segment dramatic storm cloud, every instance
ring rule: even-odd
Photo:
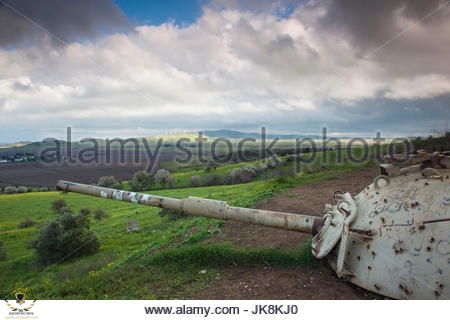
[[[66,126],[71,126],[75,135],[100,137],[139,136],[175,131],[223,128],[256,131],[263,125],[272,133],[281,132],[320,134],[323,125],[330,132],[374,137],[377,130],[387,135],[418,135],[447,126],[450,119],[450,6],[448,1],[258,1],[216,0],[204,4],[202,14],[193,23],[180,25],[168,18],[166,23],[158,25],[137,24],[131,31],[123,13],[113,3],[105,1],[46,1],[38,7],[26,6],[20,10],[21,1],[7,2],[49,32],[44,32],[6,6],[0,6],[0,15],[14,21],[9,28],[12,32],[0,31],[0,116],[0,141],[33,140],[54,136],[63,137]],[[53,7],[52,15],[43,9]]]
[[[42,40],[47,31],[59,39],[66,42],[74,41],[91,37],[97,35],[102,31],[118,31],[127,26],[127,19],[120,9],[114,4],[112,0],[97,0],[93,1],[89,0],[41,0],[37,1],[33,0],[15,0],[3,1],[0,2],[0,45],[19,45],[25,42]]]

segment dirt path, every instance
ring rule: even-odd
[[[375,297],[371,293],[338,279],[334,272],[324,262],[321,267],[315,268],[275,267],[265,266],[250,268],[228,268],[220,270],[220,278],[216,283],[197,294],[196,299],[323,299],[366,299]],[[368,168],[362,171],[345,173],[338,178],[320,181],[307,186],[302,186],[292,189],[285,193],[260,203],[256,208],[278,211],[309,214],[322,216],[322,209],[326,203],[332,203],[331,198],[333,193],[338,190],[356,194],[373,181],[378,172],[378,168]],[[239,247],[256,248],[295,248],[301,243],[310,239],[310,235],[289,231],[236,222],[228,222],[214,241],[227,241]]]

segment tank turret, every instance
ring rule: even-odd
[[[450,183],[448,165],[450,158],[441,153],[429,154],[421,153],[406,157],[409,166],[405,166],[405,161],[392,161],[400,157],[386,159],[387,163],[380,166],[380,173],[371,184],[355,196],[342,192],[335,192],[334,197],[337,203],[324,205],[323,217],[229,206],[227,202],[193,197],[178,199],[87,185],[62,180],[57,183],[58,190],[176,210],[184,214],[226,220],[242,221],[272,227],[312,234],[311,252],[318,259],[326,258],[339,277],[368,290],[396,299],[450,299]]]

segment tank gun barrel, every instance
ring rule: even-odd
[[[246,222],[271,227],[297,231],[314,235],[319,232],[324,223],[324,219],[321,217],[256,209],[230,206],[224,201],[193,197],[181,199],[159,196],[108,188],[89,185],[60,180],[56,186],[58,190],[68,192],[73,192],[86,195],[110,199],[175,210],[183,214],[195,216],[199,216],[223,220],[229,220]]]

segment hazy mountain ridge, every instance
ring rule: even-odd
[[[213,138],[235,138],[233,139],[251,138],[260,139],[262,136],[262,132],[244,132],[232,130],[224,129],[218,130],[206,130],[202,131],[203,135]],[[290,139],[303,138],[319,139],[323,138],[319,135],[313,135],[291,134],[276,134],[266,133],[265,135],[266,139],[272,139],[276,138],[290,140]]]

